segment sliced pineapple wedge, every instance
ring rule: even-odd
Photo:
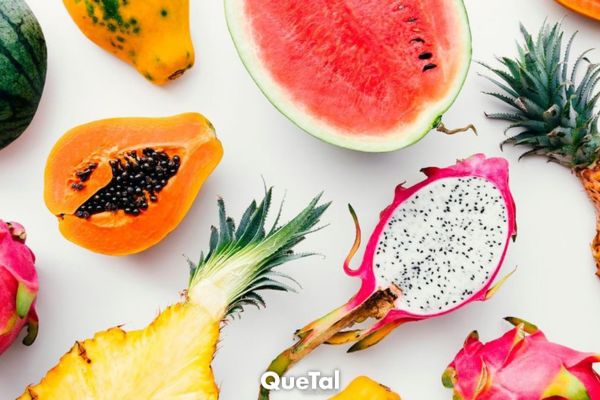
[[[210,366],[219,336],[220,321],[215,319],[201,306],[189,303],[181,303],[170,307],[158,316],[149,326],[142,330],[127,332],[118,327],[99,333],[92,339],[76,343],[70,351],[62,357],[58,365],[49,371],[45,378],[37,385],[28,387],[20,399],[101,400],[127,400],[131,399],[158,400],[183,400],[200,399],[213,400],[218,398],[218,389],[215,384]]]
[[[197,263],[190,263],[191,271],[190,284],[183,301],[166,309],[145,329],[128,332],[118,327],[96,334],[94,338],[77,343],[43,379],[39,384],[29,386],[19,400],[216,400],[219,394],[210,365],[215,354],[222,323],[227,317],[240,312],[248,305],[264,306],[264,301],[257,292],[266,289],[285,291],[290,287],[281,282],[282,275],[273,269],[288,261],[306,256],[306,253],[295,254],[292,249],[312,231],[329,204],[318,205],[320,196],[314,199],[300,214],[283,226],[277,226],[278,220],[270,230],[265,229],[265,222],[271,202],[271,189],[260,204],[253,202],[244,214],[237,229],[232,219],[227,217],[223,201],[219,200],[220,227],[212,229],[209,252]]]

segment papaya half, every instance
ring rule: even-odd
[[[190,32],[189,11],[189,0],[64,0],[64,5],[79,28],[92,42],[126,62],[132,65],[148,80],[156,84],[161,85],[178,78],[195,63],[195,55]]]
[[[46,165],[44,192],[45,203],[50,211],[58,217],[60,232],[69,240],[94,252],[110,255],[127,255],[140,252],[158,243],[177,227],[189,210],[202,185],[219,163],[224,152],[211,123],[200,114],[190,113],[164,118],[128,118],[101,120],[77,127],[64,134],[51,151]]]

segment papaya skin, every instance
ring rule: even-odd
[[[114,0],[63,0],[65,6],[74,21],[83,33],[93,42],[102,48],[135,67],[147,80],[158,85],[162,85],[181,76],[194,65],[195,55],[190,32],[189,13],[189,0]]]
[[[122,256],[138,253],[158,243],[177,227],[189,210],[203,184],[222,159],[223,149],[211,123],[200,114],[191,113],[164,118],[128,118],[101,120],[77,127],[66,133],[55,145],[50,154],[46,165],[44,195],[47,208],[58,217],[59,228],[64,237],[76,244],[95,252],[108,255]],[[93,215],[87,220],[74,215],[77,209],[112,180],[112,170],[108,162],[130,151],[139,151],[146,147],[165,152],[171,156],[178,155],[181,160],[180,168],[158,195],[158,202],[149,204],[149,208],[137,216],[128,215],[121,211],[108,211]],[[96,163],[97,167],[82,190],[73,190],[72,184],[77,181],[76,172],[90,163]]]
[[[400,396],[394,393],[388,388],[376,382],[365,376],[362,376],[355,379],[344,391],[333,397],[329,400],[401,400]]]
[[[600,3],[596,0],[557,0],[558,3],[571,10],[585,16],[589,17],[593,19],[600,20]]]

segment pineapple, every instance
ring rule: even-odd
[[[570,54],[576,33],[571,36],[563,50],[564,33],[560,24],[550,25],[544,24],[536,38],[521,26],[524,43],[518,46],[518,56],[515,60],[507,57],[498,58],[504,68],[498,69],[482,64],[497,76],[487,78],[500,88],[500,93],[487,93],[511,107],[511,112],[486,114],[489,118],[511,122],[506,131],[518,128],[518,133],[506,139],[503,143],[529,146],[530,150],[522,156],[541,155],[570,169],[579,178],[597,210],[597,232],[591,246],[597,269],[596,273],[600,277],[600,162],[600,133],[598,129],[598,115],[596,108],[600,94],[595,90],[600,80],[600,64],[593,64],[586,57],[590,50],[584,52],[577,57],[574,64],[570,66]]]
[[[274,268],[284,263],[308,255],[294,253],[292,249],[313,229],[329,204],[319,205],[320,196],[316,197],[300,214],[283,226],[278,226],[279,215],[271,230],[266,230],[265,225],[272,198],[272,191],[268,190],[261,204],[253,202],[244,213],[237,230],[233,220],[226,215],[224,201],[218,200],[220,226],[212,228],[209,253],[202,256],[198,265],[190,262],[191,279],[183,301],[164,310],[146,329],[128,332],[118,327],[96,334],[94,338],[77,343],[43,379],[39,384],[28,387],[19,399],[38,400],[213,400],[218,398],[219,391],[214,381],[211,364],[219,338],[222,322],[229,317],[241,312],[246,305],[264,306],[264,302],[258,291],[266,289],[285,291],[292,289],[280,280],[287,277],[275,272]]]

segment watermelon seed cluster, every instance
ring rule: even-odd
[[[419,60],[424,61],[431,60],[434,56],[432,52],[428,51],[423,51],[418,56]],[[432,62],[428,62],[427,64],[423,66],[422,71],[424,72],[437,68],[437,64],[436,64]],[[410,43],[415,44],[424,44],[425,42],[424,38],[418,37],[414,37],[416,38],[411,39]]]

